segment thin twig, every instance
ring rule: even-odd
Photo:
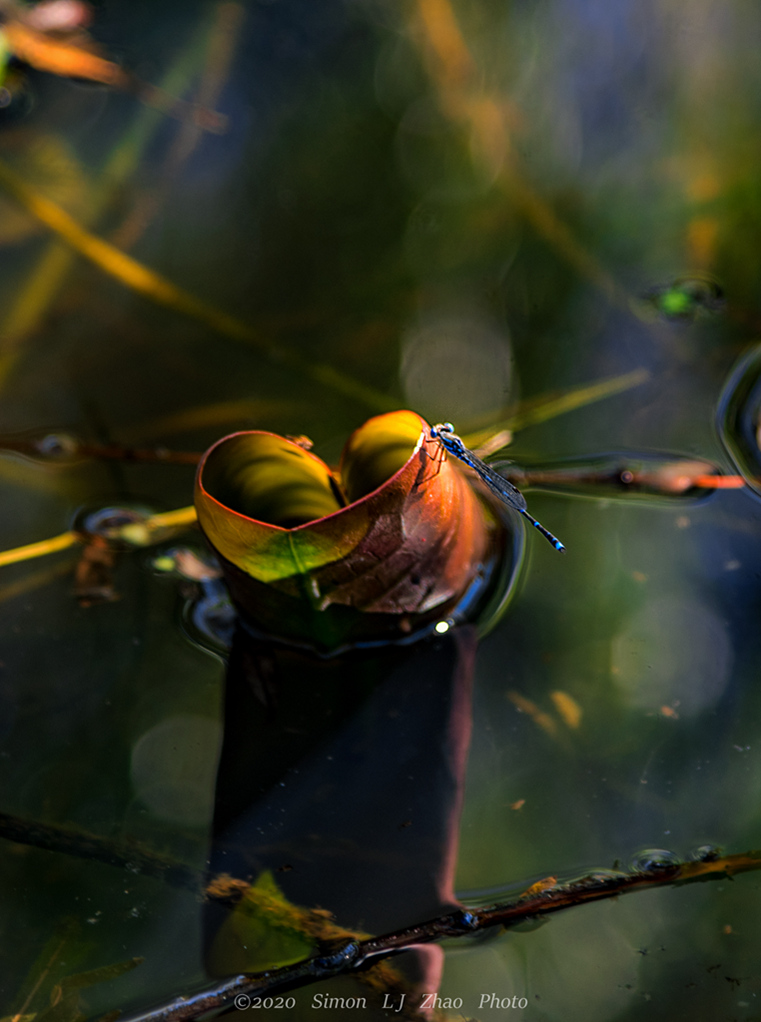
[[[205,878],[203,873],[187,864],[156,853],[141,845],[115,841],[86,831],[54,824],[45,824],[0,812],[0,837],[13,842],[91,861],[101,862],[136,874],[155,878],[171,886],[201,894],[204,889]]]
[[[134,462],[156,462],[168,464],[197,465],[202,457],[202,452],[176,451],[164,447],[144,448],[121,444],[97,444],[80,441],[69,435],[50,434],[40,440],[23,437],[0,437],[0,450],[17,452],[32,458],[38,458],[63,464],[73,459],[88,458]]]
[[[137,448],[116,444],[103,445],[89,444],[78,444],[75,453],[84,457],[97,458],[130,462],[156,462],[168,464],[197,465],[203,456],[201,452],[183,451],[175,451],[164,448]]]
[[[701,487],[720,489],[739,489],[746,486],[746,481],[743,477],[734,475],[723,476],[713,475],[700,475],[693,480],[694,484]]]
[[[742,477],[721,475],[718,467],[704,461],[675,456],[644,462],[631,455],[591,457],[574,465],[528,469],[510,462],[496,465],[502,475],[521,490],[537,487],[566,493],[580,493],[607,499],[640,496],[669,499],[702,496],[698,491],[712,491],[722,489],[742,489],[747,483]]]

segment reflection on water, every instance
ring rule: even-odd
[[[82,227],[231,318],[221,324],[155,305],[65,247],[7,195],[0,218],[0,432],[40,438],[42,459],[8,451],[0,456],[2,548],[64,534],[82,508],[183,508],[192,499],[192,464],[91,456],[138,440],[146,450],[200,451],[239,427],[309,435],[328,462],[336,462],[345,437],[384,402],[457,422],[463,433],[509,418],[515,403],[640,369],[651,374],[641,386],[522,429],[508,453],[520,470],[565,469],[567,478],[530,494],[531,511],[563,537],[569,552],[562,560],[533,535],[518,597],[477,651],[470,753],[454,885],[475,895],[548,876],[629,861],[637,849],[747,848],[761,845],[761,692],[758,685],[759,465],[759,136],[758,9],[742,2],[504,3],[416,0],[406,5],[308,0],[208,5],[114,1],[97,7],[91,31],[113,56],[178,97],[210,104],[229,117],[228,134],[213,136],[141,106],[138,98],[12,65],[5,85],[13,101],[0,111],[0,161]],[[211,825],[211,788],[224,668],[183,636],[176,588],[147,565],[146,551],[124,551],[112,566],[112,601],[80,607],[73,595],[77,549],[0,569],[0,783],[3,812],[148,847],[204,869]],[[534,1020],[752,1017],[759,996],[758,886],[748,879],[637,895],[559,915],[539,930],[446,949],[440,991],[483,1020],[505,1015],[478,1002],[482,994],[527,996]],[[98,862],[3,841],[1,1014],[41,1012],[64,975],[143,956],[143,965],[86,992],[86,1014],[155,1003],[205,981],[196,896]],[[652,473],[683,462],[700,475],[740,473],[748,487],[653,498]],[[609,451],[660,452],[623,466],[642,475],[641,499],[630,500]],[[45,943],[60,931],[67,950],[37,987]],[[296,836],[307,818],[271,793],[269,803]],[[392,879],[379,895],[390,916],[405,909]],[[178,601],[210,598],[213,580],[195,580]],[[343,852],[372,902],[374,873]],[[212,601],[211,618],[225,621],[225,604]],[[90,454],[69,456],[71,436]],[[241,19],[230,37],[230,6]]]
[[[217,721],[198,716],[178,715],[163,720],[141,735],[132,749],[130,775],[135,796],[158,818],[182,825],[198,826],[206,823],[213,808],[213,781],[221,736],[221,728]]]
[[[712,709],[722,696],[731,675],[733,660],[730,636],[720,617],[699,601],[682,598],[676,593],[657,597],[626,622],[611,643],[611,671],[615,685],[619,687],[627,702],[645,711],[656,712],[666,704],[682,715],[692,715]]]
[[[460,301],[455,317],[442,314],[425,316],[419,325],[408,330],[402,338],[400,375],[406,399],[410,406],[418,409],[431,422],[496,418],[512,397],[512,370],[509,335],[496,329],[477,314],[467,317],[462,314],[467,310]]]

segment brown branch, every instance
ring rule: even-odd
[[[26,437],[0,437],[0,450],[15,452],[29,457],[64,463],[81,458],[117,460],[128,462],[152,462],[197,465],[203,454],[199,452],[175,451],[163,447],[141,448],[120,444],[98,444],[83,442],[68,434],[49,434],[36,440]]]
[[[152,877],[174,887],[200,893],[204,890],[204,874],[185,863],[160,855],[141,845],[127,841],[117,842],[86,831],[54,824],[45,824],[0,812],[0,837],[21,844],[92,861],[96,861],[141,875]]]
[[[331,950],[296,964],[252,975],[237,975],[194,995],[178,997],[157,1008],[123,1017],[119,1022],[191,1022],[210,1010],[248,1007],[254,999],[305,986],[319,980],[360,972],[395,954],[445,938],[461,937],[496,926],[508,928],[523,922],[579,905],[614,897],[636,890],[715,879],[761,869],[760,850],[722,857],[707,856],[704,860],[685,862],[653,862],[649,867],[626,873],[602,870],[558,885],[553,878],[541,881],[515,900],[483,909],[465,909],[384,935],[363,940],[346,940]]]
[[[655,860],[628,873],[602,870],[559,884],[553,876],[534,884],[515,900],[485,908],[462,910],[377,937],[344,939],[329,946],[328,950],[296,964],[260,973],[232,977],[193,995],[181,995],[158,1007],[124,1017],[120,1022],[192,1022],[209,1010],[230,1008],[249,1004],[256,998],[303,987],[338,975],[362,974],[386,959],[414,947],[447,938],[466,936],[496,926],[507,928],[572,907],[619,896],[632,891],[718,879],[761,869],[761,850],[721,857],[710,851],[698,861],[676,862]],[[85,831],[52,824],[44,824],[0,813],[0,836],[19,843],[106,864],[160,880],[168,885],[234,904],[250,884],[227,877],[218,878],[206,887],[203,873],[189,865],[158,854],[138,844],[116,842]]]

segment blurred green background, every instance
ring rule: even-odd
[[[717,401],[733,363],[756,342],[761,313],[761,68],[757,55],[761,10],[746,0],[620,0],[251,0],[241,4],[101,0],[91,34],[140,77],[190,98],[205,86],[230,122],[224,135],[201,134],[117,91],[15,67],[0,118],[0,160],[91,230],[185,290],[251,326],[247,341],[141,297],[66,249],[10,198],[0,194],[0,433],[67,432],[85,441],[201,451],[226,432],[249,427],[311,436],[321,457],[335,462],[348,434],[385,403],[454,422],[460,433],[503,420],[520,401],[644,368],[650,376],[638,387],[518,433],[509,456],[527,463],[619,451],[672,451],[729,465],[714,424]],[[485,900],[550,874],[569,877],[658,846],[683,856],[709,842],[734,852],[761,845],[761,703],[758,624],[761,523],[756,495],[727,490],[701,503],[580,499],[534,491],[528,506],[569,548],[562,559],[534,534],[518,599],[478,653],[474,723],[456,876],[462,897]],[[178,621],[183,592],[151,568],[151,551],[124,555],[115,572],[120,600],[84,608],[72,597],[73,554],[1,568],[0,810],[43,822],[76,825],[115,839],[133,838],[202,868],[206,856],[224,671],[222,661],[187,640]],[[761,1018],[760,878],[751,873],[734,882],[655,891],[564,913],[540,929],[447,948],[441,995],[464,998],[463,1013],[486,1020],[505,1014],[477,1008],[481,992],[527,996],[526,1018],[556,1022]],[[56,967],[63,975],[141,955],[143,966],[87,994],[91,1012],[158,1002],[202,982],[199,904],[195,896],[113,868],[1,841],[0,1014],[17,1010],[25,978],[62,925],[75,926]],[[54,465],[9,454],[0,457],[2,549],[63,533],[81,509],[134,503],[159,511],[191,503],[193,468],[85,460]],[[725,299],[663,306],[662,291],[682,277],[718,280]],[[567,693],[582,712],[576,727],[559,715],[552,692]],[[554,722],[544,729],[509,693],[529,699]],[[316,364],[339,371],[357,386],[315,380]]]

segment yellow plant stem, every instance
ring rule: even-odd
[[[150,541],[152,534],[161,530],[180,528],[194,524],[197,519],[195,508],[191,506],[181,509],[155,514],[138,523],[132,523],[110,530],[107,538],[133,540],[138,536],[140,541],[135,545],[143,545]],[[29,560],[62,551],[87,540],[87,534],[71,530],[58,536],[23,546],[0,552],[0,567]]]
[[[643,384],[651,377],[649,371],[642,367],[630,372],[558,393],[550,393],[522,402],[508,418],[481,430],[470,432],[463,437],[468,447],[480,450],[483,456],[494,453],[511,442],[512,433],[529,426],[545,422],[556,417]],[[497,439],[500,435],[505,439],[502,444]]]
[[[534,401],[527,401],[508,421],[506,425],[514,430],[541,423],[571,411],[578,409],[645,383],[651,377],[649,372],[644,366],[627,373],[552,395],[547,395]]]
[[[151,516],[146,523],[149,529],[154,530],[165,528],[171,528],[193,524],[197,519],[196,511],[194,506],[189,506],[184,508],[168,512],[161,513]]]
[[[8,550],[0,553],[0,567],[7,565],[24,561],[65,550],[81,541],[80,535],[73,531],[68,531],[56,537]]]

